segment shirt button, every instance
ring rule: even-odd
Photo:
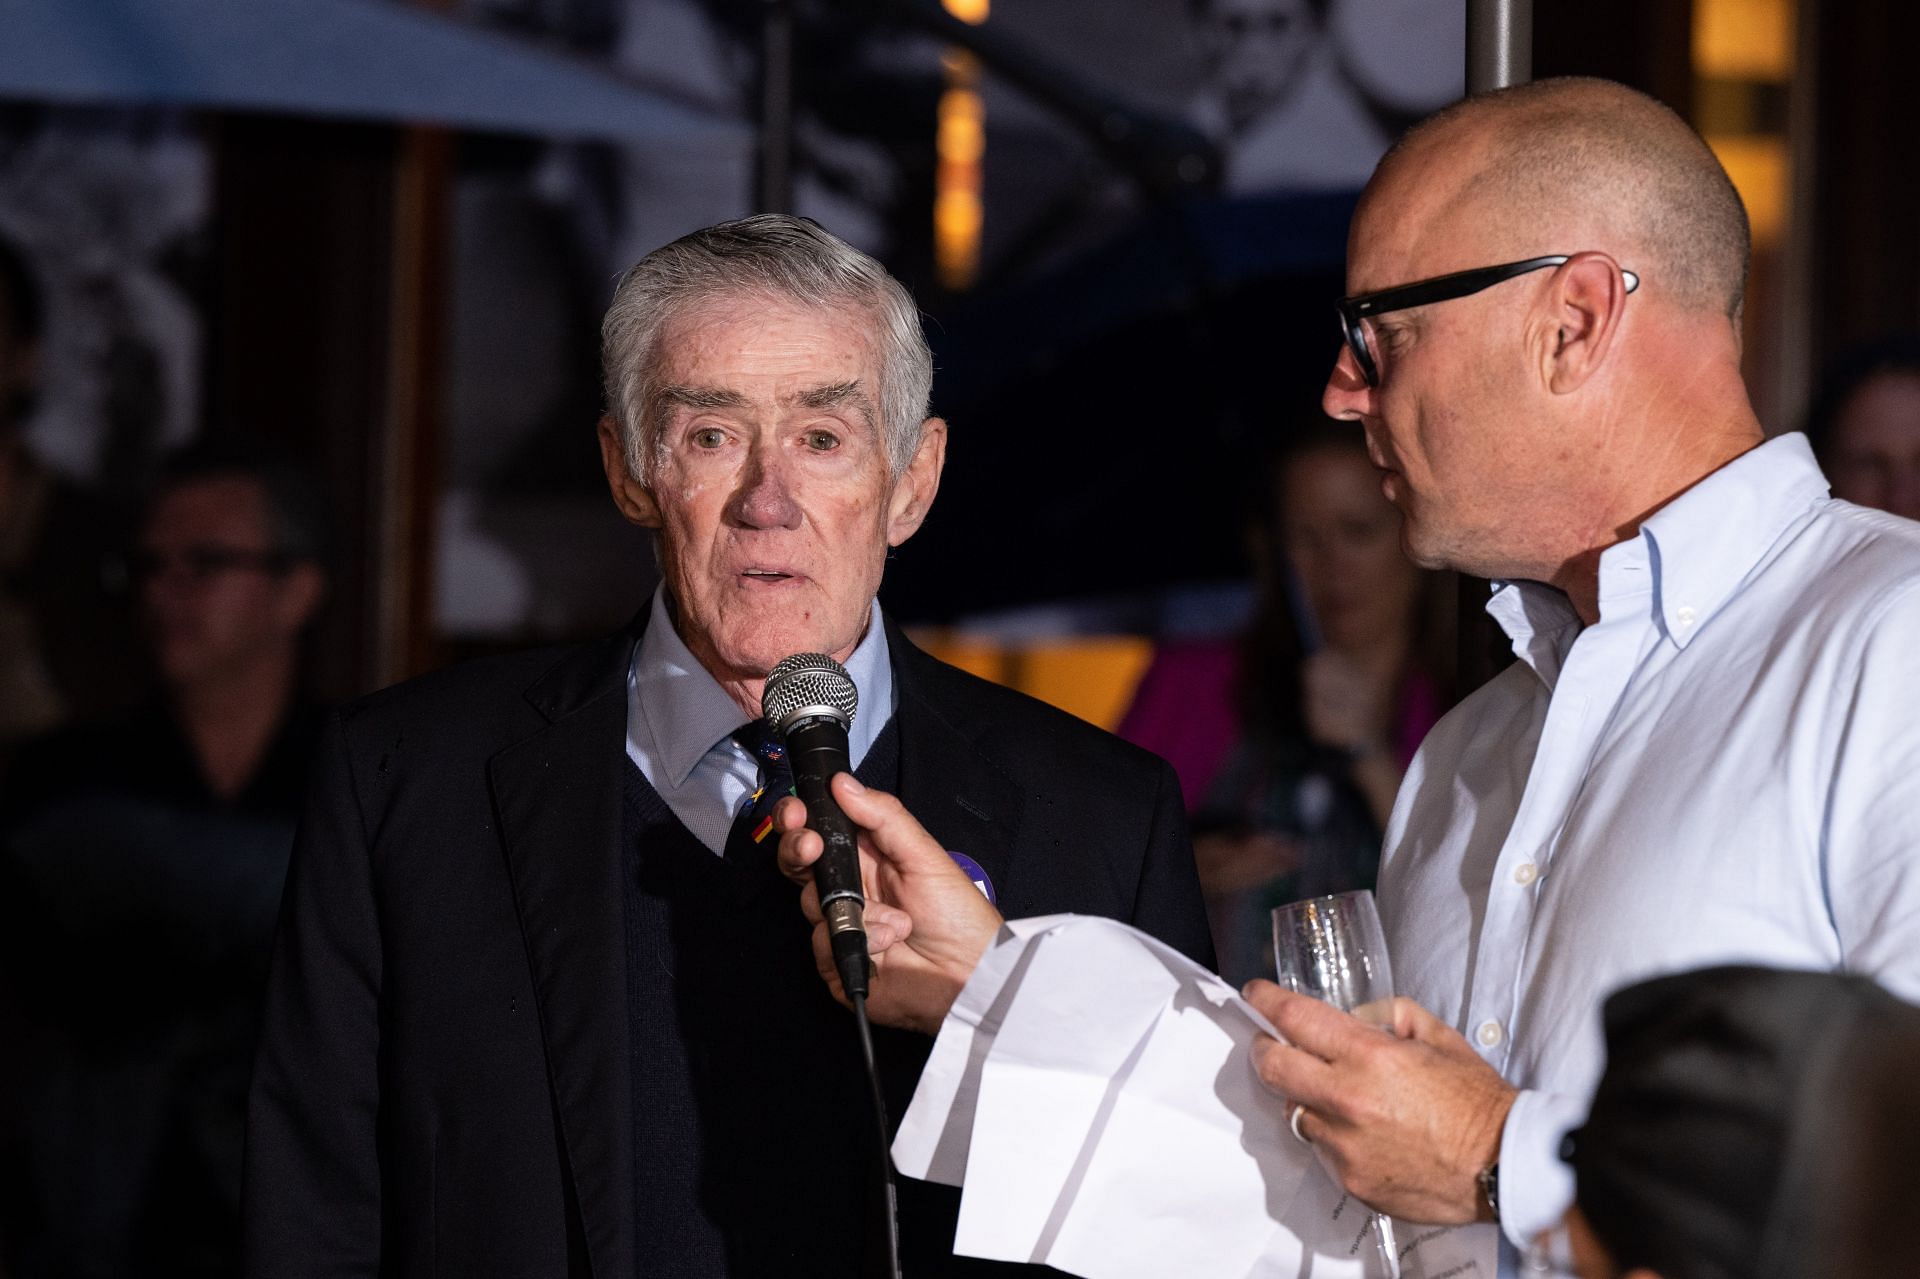
[[[1675,619],[1678,625],[1683,628],[1692,628],[1696,619],[1696,610],[1690,606],[1681,606],[1675,610]]]
[[[1533,884],[1540,874],[1537,865],[1531,862],[1525,862],[1516,867],[1513,877],[1515,882],[1523,887]]]
[[[1504,1030],[1498,1022],[1490,1020],[1481,1024],[1477,1029],[1476,1037],[1480,1045],[1487,1048],[1492,1048],[1498,1046],[1504,1038]]]

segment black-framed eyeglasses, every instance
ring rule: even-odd
[[[1365,321],[1373,316],[1468,296],[1520,275],[1569,262],[1573,255],[1548,255],[1498,265],[1461,271],[1340,299],[1336,304],[1344,341],[1354,356],[1368,387],[1379,387],[1379,374],[1369,345]],[[1634,271],[1621,270],[1628,294],[1636,291],[1640,279]]]
[[[143,549],[133,550],[109,564],[106,576],[116,586],[139,586],[164,575],[176,574],[198,586],[228,573],[253,572],[274,575],[285,573],[296,562],[293,556],[279,550],[261,550],[213,544],[197,544],[173,551],[159,552]]]

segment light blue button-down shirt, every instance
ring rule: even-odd
[[[758,761],[730,737],[747,720],[737,705],[691,653],[673,625],[663,587],[654,593],[648,625],[630,663],[627,749],[629,757],[689,831],[714,853],[723,853],[735,814],[757,785]],[[889,648],[877,601],[872,605],[867,631],[845,664],[858,694],[858,707],[849,730],[849,758],[857,768],[892,715],[895,702]]]
[[[1581,1120],[1605,1061],[1599,1007],[1612,990],[1660,974],[1727,962],[1864,972],[1910,999],[1920,997],[1920,524],[1832,499],[1803,436],[1793,433],[1753,449],[1682,494],[1600,558],[1598,622],[1583,628],[1564,594],[1536,583],[1501,584],[1488,605],[1521,659],[1441,720],[1413,760],[1386,835],[1380,893],[1397,987],[1451,1023],[1521,1092],[1506,1124],[1501,1151],[1502,1270],[1513,1271],[1516,1245],[1554,1224],[1572,1198],[1571,1175],[1557,1157],[1562,1134]],[[1468,1227],[1453,1239],[1491,1273],[1498,1240],[1491,1227]]]

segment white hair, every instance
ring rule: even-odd
[[[629,474],[639,483],[648,483],[663,450],[653,399],[661,333],[673,317],[707,300],[727,296],[769,294],[822,310],[853,306],[870,313],[881,348],[879,424],[893,476],[902,474],[916,451],[927,414],[932,380],[932,359],[911,294],[875,260],[832,235],[809,219],[764,213],[703,228],[649,253],[622,275],[601,328],[605,404],[621,428]]]

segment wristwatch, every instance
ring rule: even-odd
[[[1499,1165],[1497,1159],[1480,1171],[1477,1176],[1479,1186],[1496,1224],[1500,1223],[1499,1186]]]

